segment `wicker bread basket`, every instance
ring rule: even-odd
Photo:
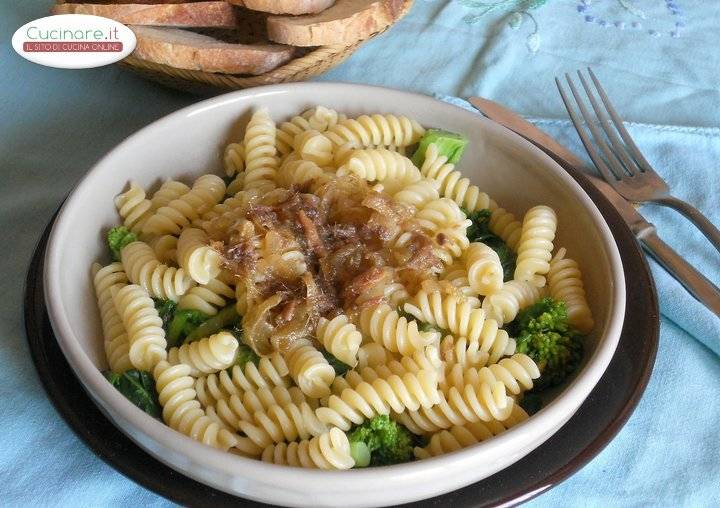
[[[343,62],[366,41],[386,31],[388,27],[348,46],[339,45],[310,48],[297,48],[298,56],[277,68],[260,75],[237,75],[182,69],[141,59],[131,55],[118,64],[150,80],[175,89],[199,95],[212,95],[229,91],[270,84],[303,81],[323,73]],[[246,20],[247,26],[243,27],[241,38],[229,37],[225,34],[220,37],[231,42],[251,42],[263,37],[265,19],[258,16],[249,16]],[[413,0],[405,0],[404,8],[396,22],[406,15],[413,4]],[[217,36],[214,30],[206,30],[202,32],[210,35]]]

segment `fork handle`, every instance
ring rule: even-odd
[[[720,289],[700,273],[689,263],[655,234],[653,226],[644,231],[638,234],[638,238],[646,251],[674,277],[681,283],[690,294],[718,316],[720,316]]]
[[[659,197],[649,202],[672,208],[681,213],[693,223],[707,238],[718,251],[720,251],[720,230],[716,227],[698,210],[693,206],[686,202],[672,196]]]

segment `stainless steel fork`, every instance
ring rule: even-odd
[[[654,170],[642,154],[624,126],[622,120],[611,103],[606,93],[592,70],[588,68],[588,73],[595,87],[594,91],[580,70],[576,72],[597,118],[594,118],[587,108],[570,76],[565,73],[565,78],[584,121],[602,155],[594,147],[585,129],[559,79],[554,78],[562,99],[581,140],[593,162],[604,178],[613,188],[627,200],[640,203],[653,203],[670,207],[680,212],[696,225],[701,232],[706,236],[718,251],[720,251],[720,231],[697,209],[684,201],[670,195],[668,185]],[[605,106],[604,110],[595,98],[596,92]],[[602,133],[596,123],[602,128]]]

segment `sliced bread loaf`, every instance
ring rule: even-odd
[[[187,27],[217,27],[230,28],[238,26],[234,7],[223,1],[205,1],[201,2],[157,5],[141,4],[103,4],[69,3],[55,5],[52,10],[52,14],[86,14],[100,16],[112,19],[124,24]]]
[[[281,14],[300,15],[320,12],[328,8],[334,4],[336,0],[227,0],[234,4],[245,7],[248,9],[275,14]]]
[[[348,45],[363,39],[387,27],[401,17],[412,4],[412,0],[337,0],[333,6],[318,14],[302,16],[270,16],[267,21],[268,37],[275,42],[296,46],[315,46],[341,44]]]
[[[275,44],[256,44],[251,45],[226,43],[210,37],[186,30],[171,28],[140,26],[129,26],[137,36],[137,45],[132,55],[144,60],[184,69],[233,74],[262,74],[273,69],[292,58],[293,48]]]

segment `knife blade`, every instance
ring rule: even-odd
[[[584,170],[585,165],[580,159],[550,136],[512,111],[492,101],[472,96],[468,101],[487,118],[505,127],[528,140],[553,158],[578,170],[608,199],[628,225],[644,249],[649,254],[669,273],[681,283],[689,293],[713,312],[720,317],[720,289],[699,272],[658,236],[654,225],[645,219],[630,202],[621,196],[606,182]]]

